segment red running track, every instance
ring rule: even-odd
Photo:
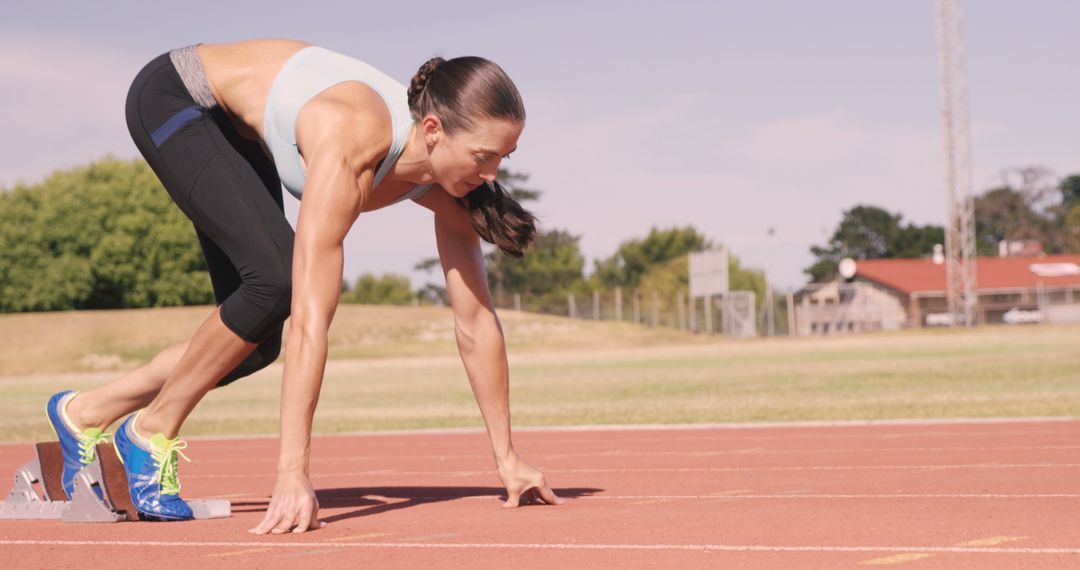
[[[176,523],[67,524],[44,521],[0,521],[0,568],[199,567],[295,568],[301,565],[458,568],[492,566],[523,569],[581,567],[656,568],[822,568],[880,566],[899,568],[1080,568],[1080,420],[1022,421],[610,429],[518,430],[514,444],[529,461],[543,468],[553,488],[569,501],[564,505],[502,509],[498,483],[485,434],[435,432],[315,437],[312,452],[312,470],[327,528],[302,535],[252,536],[245,531],[261,520],[273,482],[277,443],[275,439],[196,439],[187,452],[198,464],[182,464],[184,497],[230,497],[235,511],[230,519]],[[0,444],[0,473],[12,473],[33,454],[29,444]]]

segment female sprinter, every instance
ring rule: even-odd
[[[277,477],[268,511],[251,533],[301,532],[319,527],[318,504],[309,474],[309,448],[312,424],[327,357],[328,331],[338,302],[343,268],[343,240],[358,216],[408,198],[434,212],[435,237],[454,314],[458,347],[490,438],[498,473],[509,494],[504,507],[516,507],[526,491],[548,504],[562,504],[540,472],[517,455],[511,443],[507,363],[501,326],[490,300],[479,239],[492,243],[508,254],[519,257],[535,236],[534,219],[494,182],[500,159],[514,151],[526,117],[518,89],[499,66],[482,58],[432,59],[422,65],[407,88],[361,61],[297,41],[261,40],[230,44],[189,46],[157,57],[138,73],[127,96],[126,118],[134,142],[179,208],[191,219],[204,253],[218,306],[188,341],[166,348],[144,366],[107,385],[86,392],[61,392],[50,399],[47,413],[65,452],[64,484],[70,496],[75,472],[94,458],[94,445],[109,436],[103,430],[122,416],[131,414],[111,438],[126,470],[132,497],[141,515],[158,521],[191,519],[191,509],[179,496],[178,457],[187,444],[177,437],[185,418],[210,389],[227,384],[271,364],[279,356],[284,321],[291,316],[282,386]],[[281,186],[302,200],[295,236],[283,213]]]

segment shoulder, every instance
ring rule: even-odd
[[[393,135],[392,117],[381,97],[369,87],[357,82],[347,82],[330,87],[306,103],[301,110],[297,119],[296,130],[297,144],[306,160],[310,155],[331,152],[342,155],[354,170],[360,171],[375,164],[387,155],[392,143]]]

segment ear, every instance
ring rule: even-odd
[[[441,138],[445,135],[439,118],[432,114],[428,114],[421,120],[421,126],[425,141],[428,146],[432,146]]]

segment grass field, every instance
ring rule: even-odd
[[[514,425],[721,422],[1066,415],[1080,416],[1080,326],[986,327],[970,331],[923,331],[817,339],[726,340],[618,323],[584,321],[506,311],[500,312],[509,344]],[[371,307],[342,305],[332,329],[330,358],[315,427],[320,432],[482,425],[454,344],[451,313],[440,307]],[[167,309],[0,315],[0,440],[27,440],[51,436],[42,409],[47,396],[61,388],[91,389],[151,356],[163,346],[186,338],[209,312],[207,307]],[[279,364],[208,396],[185,425],[184,434],[275,434],[281,369]]]

